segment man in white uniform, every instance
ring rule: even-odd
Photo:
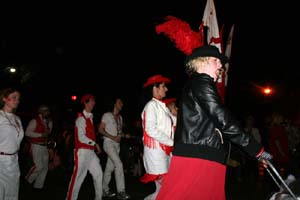
[[[108,156],[103,179],[103,187],[104,197],[112,197],[116,195],[109,189],[109,185],[111,178],[112,171],[114,172],[116,184],[117,192],[117,199],[124,200],[131,198],[125,191],[125,181],[123,168],[123,164],[121,160],[119,155],[120,151],[120,144],[122,132],[123,125],[123,121],[122,116],[119,114],[123,107],[123,103],[121,99],[117,98],[114,102],[113,106],[110,112],[106,112],[102,117],[101,122],[99,126],[99,131],[104,137],[103,149],[107,154]]]
[[[28,172],[25,178],[31,185],[34,181],[33,188],[38,189],[42,189],[44,185],[46,177],[48,171],[49,155],[47,145],[48,137],[51,132],[53,127],[53,123],[50,117],[50,111],[47,105],[41,105],[38,109],[38,115],[28,123],[25,133],[27,139],[30,143],[30,151],[32,155],[33,162],[34,164]]]
[[[102,178],[103,174],[99,159],[96,153],[99,154],[101,151],[99,144],[96,143],[96,139],[95,130],[93,123],[93,116],[92,111],[95,105],[95,97],[90,94],[85,94],[81,99],[81,103],[83,104],[84,108],[83,112],[78,114],[75,124],[75,133],[74,138],[75,142],[74,159],[74,167],[72,176],[70,181],[67,195],[66,200],[77,200],[81,185],[86,177],[88,170],[92,176],[94,185],[95,195],[95,200],[102,200]]]

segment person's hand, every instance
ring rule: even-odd
[[[120,135],[116,135],[118,136],[113,136],[113,140],[119,143],[121,142],[121,137],[123,136]]]
[[[272,160],[273,158],[273,156],[269,153],[265,151],[258,157],[258,160],[263,160],[261,159],[268,160]]]
[[[96,150],[96,154],[100,154],[101,153],[101,149],[98,143],[95,144]]]
[[[47,131],[41,134],[43,138],[44,136],[45,138],[49,136],[47,135],[51,134]]]
[[[258,161],[262,162],[262,163],[264,167],[265,168],[267,168],[268,167],[267,160],[270,161],[273,159],[273,156],[269,153],[265,151],[261,154],[261,155],[257,157]]]

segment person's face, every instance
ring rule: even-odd
[[[120,111],[121,111],[123,107],[123,103],[121,99],[117,99],[115,105],[116,108]]]
[[[47,110],[42,113],[42,117],[45,119],[49,119],[51,114],[49,110]]]
[[[7,96],[9,97],[3,98],[4,103],[4,107],[6,107],[10,109],[16,109],[18,107],[20,100],[20,93],[16,91],[12,93]]]
[[[95,105],[95,99],[94,98],[90,98],[88,102],[85,103],[85,109],[90,112],[92,111]]]
[[[153,97],[155,97],[155,98],[160,100],[164,98],[166,95],[166,91],[167,93],[168,89],[165,84],[164,82],[160,84],[159,87],[154,87],[153,90]]]
[[[217,80],[219,76],[222,72],[223,71],[222,68],[221,60],[219,58],[213,57],[209,57],[208,61],[204,68],[204,73],[206,73],[214,79],[214,81],[218,81]]]

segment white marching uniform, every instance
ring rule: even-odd
[[[174,131],[174,126],[170,111],[162,101],[152,98],[146,105],[142,113],[143,129],[143,142],[144,146],[143,157],[143,161],[146,173],[142,178],[142,182],[154,181],[156,186],[155,192],[145,197],[144,200],[155,200],[161,186],[162,177],[168,172],[171,157],[171,153],[173,145]]]
[[[95,132],[93,124],[93,114],[89,113],[84,110],[82,114],[76,119],[75,136],[74,165],[73,173],[69,185],[66,200],[77,200],[78,196],[81,186],[86,176],[88,171],[89,171],[92,176],[94,185],[95,196],[94,200],[102,200],[102,183],[103,173],[101,165],[100,166],[100,161],[94,150],[95,150],[96,138]]]
[[[151,99],[146,105],[142,113],[143,127],[144,131],[152,140],[149,146],[145,141],[144,137],[144,153],[143,157],[146,173],[151,174],[163,174],[168,172],[169,165],[170,159],[170,155],[167,155],[160,145],[161,144],[168,146],[173,146],[173,142],[174,132],[173,125],[168,108],[166,107],[164,103],[154,98]]]
[[[42,138],[41,134],[42,133],[37,130],[39,128],[36,128],[42,126],[43,132],[44,132],[46,128],[50,132],[51,132],[53,127],[53,122],[38,118],[35,118],[30,121],[26,129],[25,134],[29,140],[31,145],[31,152],[34,165],[31,168],[28,172],[25,178],[30,184],[34,182],[33,187],[38,189],[42,189],[43,188],[48,171],[49,158],[49,154],[47,146],[47,138]],[[42,140],[42,142],[40,141],[38,140]]]
[[[18,200],[19,189],[20,179],[20,172],[18,158],[18,151],[20,147],[20,144],[24,136],[24,131],[21,122],[20,118],[13,113],[8,113],[1,110],[0,113],[0,200]]]

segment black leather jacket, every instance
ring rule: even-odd
[[[226,149],[224,143],[228,140],[239,146],[251,156],[255,156],[262,150],[262,146],[253,139],[250,135],[245,133],[240,127],[238,123],[224,107],[219,96],[216,85],[212,78],[206,74],[194,73],[183,89],[182,96],[177,119],[176,131],[174,137],[174,150],[173,155],[179,156],[201,158],[214,161],[221,163],[225,163]]]

